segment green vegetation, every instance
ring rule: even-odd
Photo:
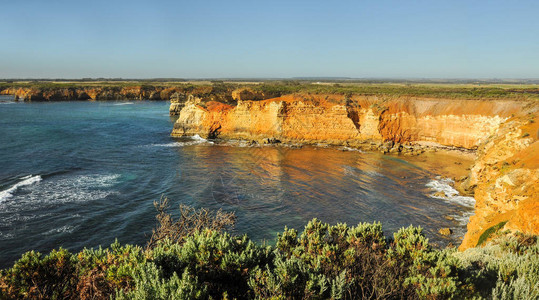
[[[0,82],[0,91],[9,88],[30,88],[43,90],[66,89],[91,88],[106,88],[112,90],[120,90],[121,88],[138,87],[145,89],[179,87],[188,90],[201,86],[211,86],[211,84],[196,84],[185,82],[186,83],[180,82],[147,82],[141,81],[137,82],[125,81],[114,81],[92,82],[63,82],[41,81],[32,82]]]
[[[507,222],[508,221],[503,221],[489,228],[482,233],[478,240],[476,247],[482,245],[491,235],[495,233],[504,226]]]
[[[360,95],[375,96],[398,97],[404,96],[413,97],[424,97],[456,99],[539,99],[539,88],[535,85],[508,85],[501,84],[483,85],[461,84],[411,84],[389,83],[343,83],[330,85],[328,84],[309,84],[294,82],[281,82],[277,83],[266,83],[252,87],[268,93],[278,93],[285,94],[301,92],[324,94]]]
[[[143,80],[139,81],[131,80],[118,80],[84,81],[79,80],[67,81],[8,81],[0,82],[0,91],[9,88],[32,88],[44,90],[49,90],[67,88],[105,88],[116,89],[140,86],[147,89],[160,88],[178,88],[189,91],[198,87],[211,87],[214,93],[231,90],[242,87],[248,87],[265,93],[269,95],[279,95],[295,93],[339,94],[348,95],[359,95],[393,97],[422,97],[456,99],[508,99],[539,100],[539,88],[537,84],[476,83],[435,83],[355,82],[351,81],[322,83],[305,80],[255,81],[251,82],[231,81],[191,81],[179,80],[175,81]]]
[[[166,200],[156,204],[159,212],[154,237],[146,248],[115,243],[105,249],[86,249],[76,254],[60,249],[45,256],[32,251],[24,254],[11,268],[0,272],[0,298],[65,299],[103,299],[111,297],[121,299],[389,299],[539,299],[539,244],[536,237],[520,235],[498,238],[484,247],[458,252],[453,248],[439,250],[433,249],[419,227],[402,228],[391,237],[384,236],[381,223],[362,223],[351,227],[344,224],[330,225],[315,219],[308,223],[302,233],[287,228],[277,237],[276,246],[261,246],[251,241],[246,235],[236,236],[223,231],[234,219],[231,214],[184,208],[176,221],[166,211]]]

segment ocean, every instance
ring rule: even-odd
[[[239,141],[208,141],[199,137],[176,139],[169,137],[175,118],[168,115],[169,102],[135,101],[23,103],[11,101],[11,97],[0,96],[0,268],[8,267],[26,251],[35,250],[45,253],[55,248],[63,247],[72,251],[108,245],[116,241],[144,246],[156,222],[153,202],[168,196],[173,215],[181,203],[196,206],[235,212],[238,218],[234,234],[248,234],[250,238],[261,243],[273,244],[277,235],[285,226],[301,230],[312,217],[334,224],[381,221],[387,235],[404,226],[422,226],[428,238],[441,247],[451,243],[458,245],[464,233],[467,219],[473,211],[473,198],[460,196],[451,186],[450,180],[401,157],[334,147],[251,146]],[[445,227],[453,228],[454,234],[448,237],[438,234],[438,230]],[[437,198],[432,194],[443,190],[448,198]]]

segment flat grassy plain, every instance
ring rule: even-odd
[[[327,82],[296,80],[237,81],[205,80],[177,81],[166,81],[144,80],[136,81],[128,80],[122,81],[0,81],[0,91],[10,88],[31,88],[47,90],[69,88],[124,88],[128,87],[159,88],[169,88],[176,87],[185,88],[189,86],[213,86],[217,91],[230,90],[245,87],[264,92],[279,95],[295,93],[334,94],[376,96],[401,97],[437,98],[456,99],[504,99],[539,100],[539,85],[527,83],[523,84],[509,83],[422,83],[382,82],[378,83],[364,82]]]

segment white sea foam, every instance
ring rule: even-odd
[[[112,105],[114,106],[118,106],[127,105],[131,105],[135,103],[130,102],[126,102],[124,103],[117,103]]]
[[[45,235],[51,235],[61,233],[71,233],[77,228],[75,227],[70,225],[66,225],[61,227],[52,229],[42,234]]]
[[[25,188],[25,193],[23,197],[17,197],[17,201],[6,202],[7,208],[17,210],[17,207],[27,206],[30,207],[40,207],[44,204],[50,204],[76,202],[84,202],[102,199],[111,194],[116,192],[109,188],[118,183],[119,174],[95,174],[93,175],[65,175],[52,177],[42,182],[38,185],[29,186]]]
[[[437,177],[436,179],[432,180],[425,185],[436,192],[430,195],[430,197],[444,200],[448,202],[458,203],[459,204],[468,207],[474,207],[475,203],[475,199],[472,197],[464,196],[460,195],[458,191],[451,186],[454,184],[453,180],[449,178],[445,178]],[[443,192],[445,196],[441,196],[435,195],[440,192]]]
[[[150,146],[161,147],[181,147],[194,145],[201,144],[215,144],[211,141],[209,141],[197,135],[193,136],[187,138],[190,140],[184,141],[178,141],[169,143],[161,144],[153,144]]]
[[[201,137],[197,134],[196,135],[189,137],[192,139],[197,141],[201,141],[206,142],[207,140]]]
[[[342,151],[353,151],[363,153],[363,151],[362,150],[350,147],[345,146],[339,149]]]
[[[10,233],[4,233],[0,232],[0,240],[6,240],[14,238],[14,234]]]
[[[15,184],[9,188],[0,192],[0,202],[2,202],[12,197],[15,192],[21,187],[31,185],[35,183],[39,182],[42,180],[41,176],[37,175],[36,176],[28,175],[29,176],[22,177],[20,182],[19,182]]]

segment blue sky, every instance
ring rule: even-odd
[[[330,76],[393,78],[539,78],[539,1],[413,1],[279,1],[118,1],[0,0],[2,11],[0,19],[0,78],[62,78],[107,77],[142,78],[169,77],[192,78]]]

